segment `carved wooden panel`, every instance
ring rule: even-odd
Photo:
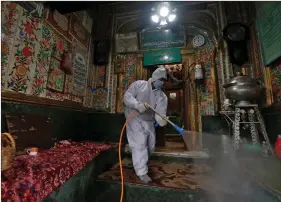
[[[59,33],[69,41],[73,40],[69,33],[69,27],[70,15],[68,14],[64,15],[60,14],[57,10],[53,11],[48,10],[50,11],[47,12],[46,21],[47,23]]]
[[[72,14],[71,16],[70,25],[70,34],[86,48],[88,48],[89,44],[89,42],[90,36],[88,32],[83,26],[81,21],[76,15]]]
[[[121,34],[116,34],[115,39],[115,52],[118,53],[134,52],[138,51],[139,47],[138,46],[138,33],[136,32],[133,32],[129,33]]]

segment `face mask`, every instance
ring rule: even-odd
[[[155,80],[154,85],[155,88],[159,90],[163,87],[164,83],[163,81],[159,80]]]

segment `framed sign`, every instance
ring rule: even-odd
[[[260,41],[263,60],[264,65],[267,66],[274,62],[277,59],[281,56],[281,2],[276,1],[278,2],[256,2],[257,18],[257,22],[258,34]]]
[[[185,47],[185,32],[183,29],[176,32],[172,32],[171,30],[163,30],[145,31],[140,33],[140,45],[142,50],[151,50],[155,49],[172,48],[180,48]]]
[[[181,61],[181,52],[180,48],[172,48],[170,49],[164,49],[160,50],[148,51],[144,52],[144,66],[163,64],[180,63]]]

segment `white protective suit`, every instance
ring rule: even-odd
[[[147,174],[148,170],[147,164],[149,156],[155,149],[155,125],[154,127],[155,117],[158,121],[160,117],[156,114],[150,109],[148,109],[143,113],[138,115],[128,122],[126,127],[127,137],[132,154],[133,165],[137,176],[142,176]],[[127,119],[138,107],[139,102],[143,103],[147,103],[151,106],[158,112],[162,115],[166,116],[167,107],[168,101],[167,97],[163,91],[155,89],[152,89],[152,82],[159,79],[167,77],[166,71],[164,67],[162,67],[157,69],[153,72],[152,77],[148,81],[140,80],[133,82],[125,93],[123,99],[125,106],[125,115]],[[165,124],[161,124],[159,125],[164,126]]]

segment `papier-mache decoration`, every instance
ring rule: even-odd
[[[203,79],[203,72],[201,64],[196,64],[195,67],[195,79],[199,80],[202,79]]]
[[[69,52],[66,52],[63,56],[61,63],[62,70],[63,69],[65,70],[67,74],[71,74],[71,75],[73,74],[73,70],[72,57],[72,53],[68,51]]]

